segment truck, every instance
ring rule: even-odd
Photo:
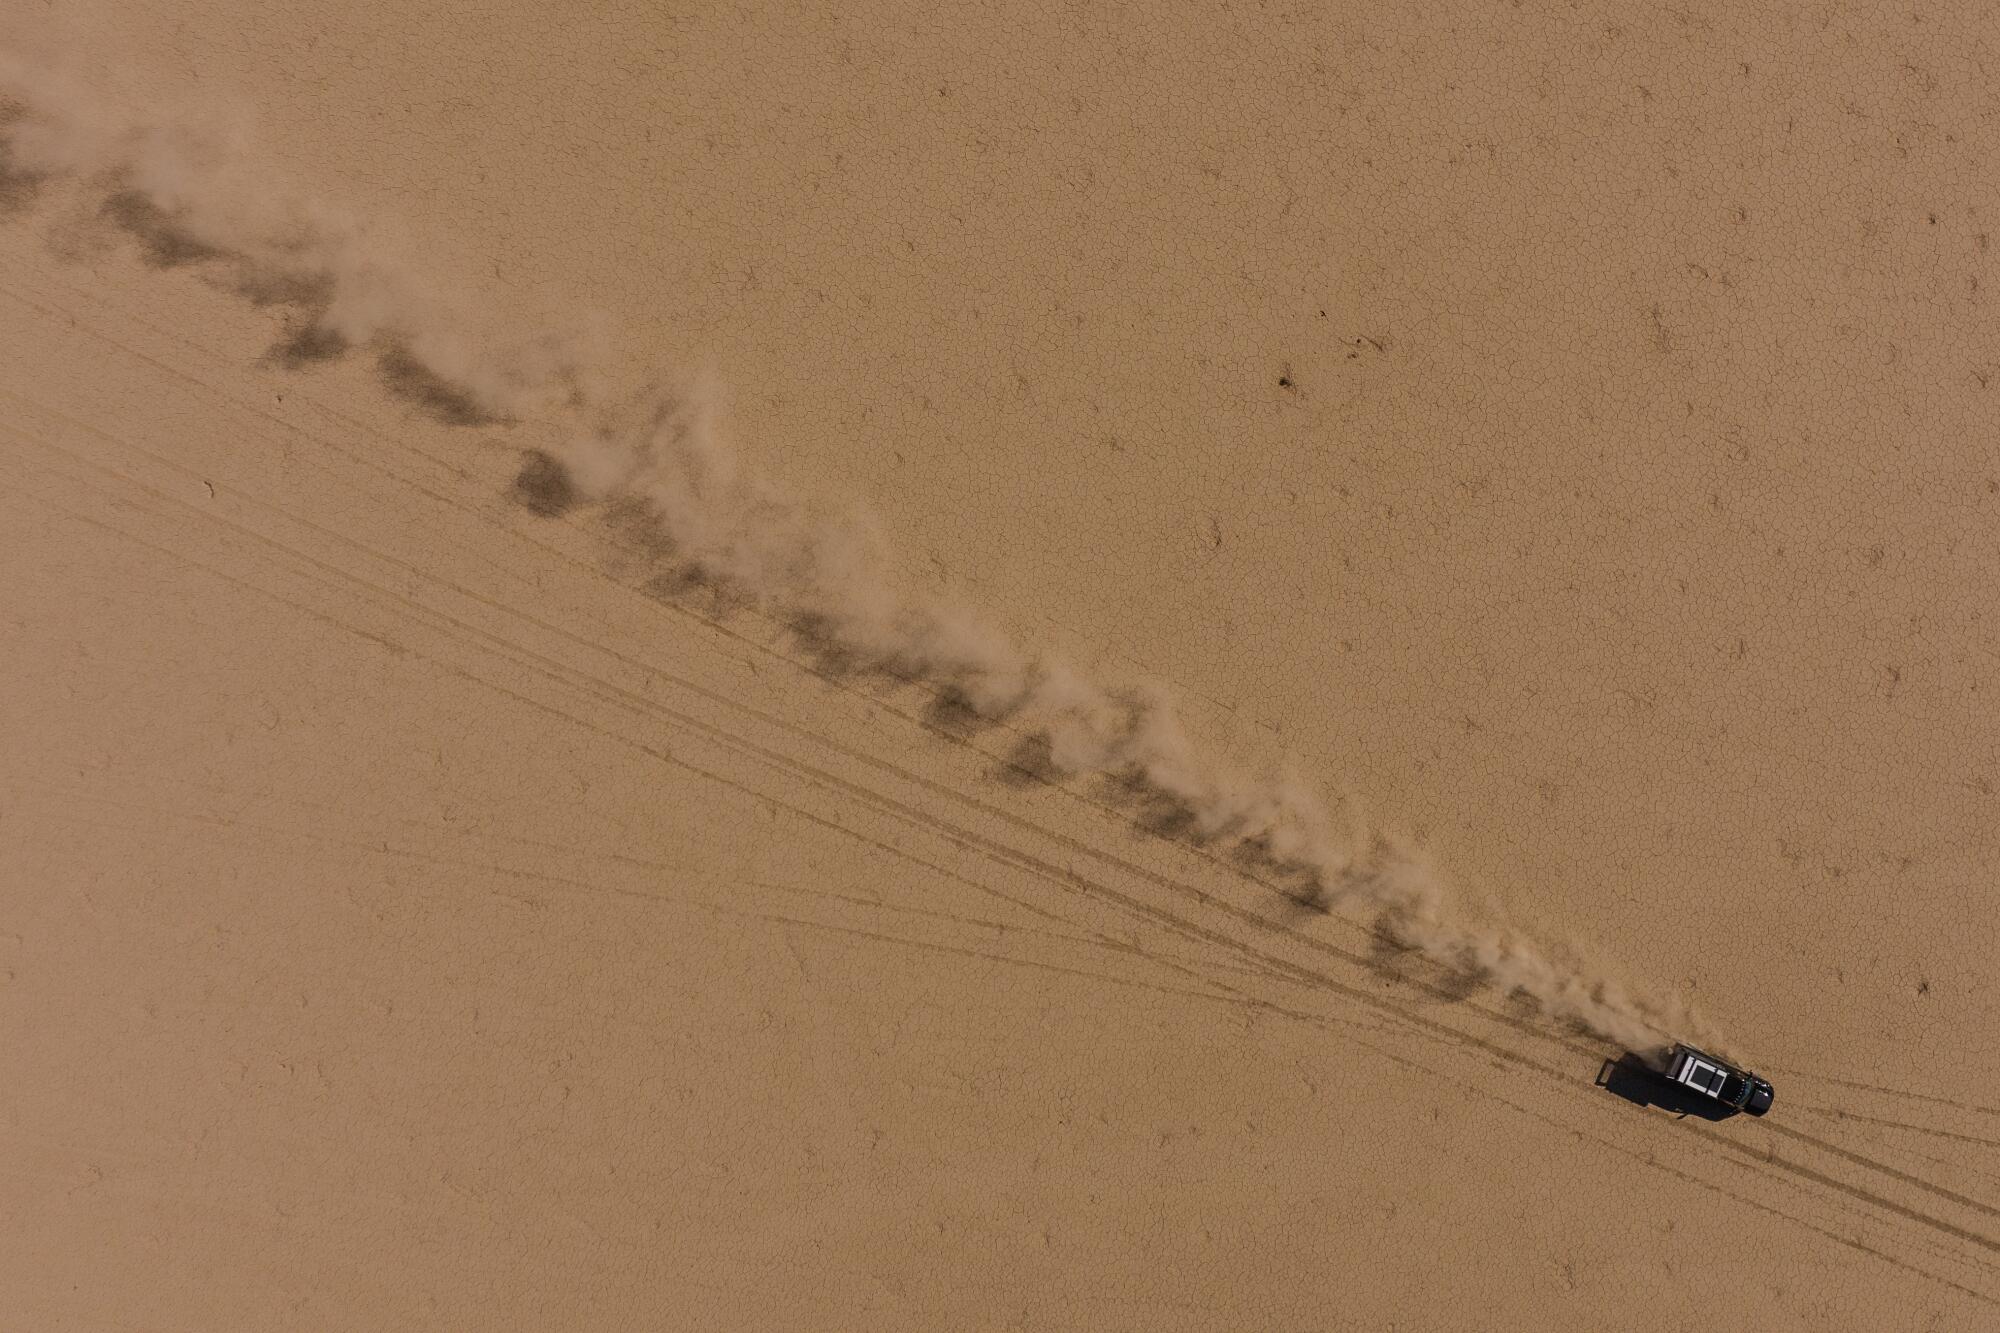
[[[1676,1044],[1667,1051],[1664,1070],[1665,1080],[1713,1101],[1729,1112],[1742,1111],[1754,1116],[1762,1116],[1771,1108],[1774,1096],[1772,1085],[1764,1079],[1687,1044]]]

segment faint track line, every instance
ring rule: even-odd
[[[619,897],[646,903],[865,937],[881,942],[1061,973],[1090,981],[1227,1004],[1248,1004],[1278,1012],[1280,1006],[1197,988],[1176,987],[1068,966],[1047,960],[998,953],[945,942],[915,939],[890,933],[674,895],[619,888],[554,873],[427,853],[378,841],[338,838],[328,835],[220,819],[182,812],[166,812],[162,817],[229,830],[242,830],[348,848],[359,852],[526,880],[580,893]],[[64,812],[42,813],[40,818],[131,833],[135,826],[92,820]],[[1285,1016],[1340,1023],[1324,1016],[1293,1013]],[[502,893],[497,895],[534,905],[533,901]]]
[[[1972,1135],[1834,1108],[1806,1107],[1810,1113],[1822,1117],[1869,1124],[1991,1148],[2000,1149],[2000,1140]]]
[[[234,397],[202,379],[147,354],[111,334],[72,320],[76,328],[191,386],[355,462],[359,466],[390,479],[556,557],[598,581],[644,599],[649,605],[678,614],[894,715],[951,744],[961,746],[1107,816],[1143,837],[1156,838],[1136,816],[1062,783],[1054,782],[944,729],[855,688],[852,684],[686,609],[654,599],[607,578],[600,568],[522,532],[514,525],[495,523],[488,513],[428,487],[270,412],[264,407]],[[838,752],[851,760],[885,771],[1010,823],[1064,843],[1067,850],[1089,856],[1170,889],[1186,893],[1189,887],[1118,855],[1061,834],[874,756],[693,684],[576,633],[458,589],[506,614],[516,615],[545,630],[580,643],[728,707]],[[1445,984],[1416,982],[1435,1000],[1460,1004],[1531,1039],[1551,1042],[1580,1055],[1596,1054],[1597,1048],[1584,1046],[1492,1007],[1471,1001]],[[1292,901],[1282,888],[1201,848],[1177,840],[1162,839],[1185,854],[1194,855],[1226,875],[1254,885],[1288,902]],[[392,442],[370,425],[302,392],[321,411],[402,452],[416,454],[459,476],[454,467],[417,446]],[[1365,969],[1380,971],[1370,959],[1286,929],[1287,937]],[[230,366],[228,360],[184,336],[135,317],[134,322],[169,340],[200,353],[219,366]],[[0,292],[53,318],[56,313],[15,291],[0,286]],[[898,678],[940,699],[940,692],[924,682]],[[1444,970],[1424,961],[1417,965],[1437,978],[1449,976]],[[1367,928],[1329,916],[1342,927],[1368,935]],[[1019,738],[1025,734],[1001,722],[1000,728]],[[1258,926],[1269,929],[1270,923],[1257,918]],[[74,295],[85,296],[76,287],[68,288]]]
[[[1743,1145],[1739,1145],[1730,1141],[1708,1136],[1707,1141],[1722,1147],[1727,1151],[1741,1155],[1748,1155],[1754,1157],[1758,1160],[1779,1166],[1828,1187],[1845,1192],[1879,1207],[1885,1207],[1912,1220],[1936,1227],[1941,1227],[1958,1238],[1970,1240],[1972,1243],[1979,1244],[1989,1249],[1996,1248],[1993,1242],[1987,1238],[1981,1237],[1974,1233],[1955,1228],[1950,1224],[1913,1210],[1904,1208],[1893,1201],[1883,1199],[1879,1196],[1853,1186],[1850,1186],[1831,1177],[1827,1177],[1820,1173],[1814,1171],[1810,1168],[1803,1167],[1796,1164],[1787,1162],[1783,1159],[1776,1159],[1758,1155],[1755,1150]],[[1868,1169],[1884,1172],[1915,1187],[1939,1193],[1945,1197],[1964,1202],[1962,1196],[1957,1196],[1917,1177],[1910,1176],[1906,1173],[1898,1172],[1894,1167],[1889,1167],[1857,1154],[1851,1153],[1834,1145],[1827,1144],[1823,1141],[1812,1136],[1800,1134],[1793,1134],[1799,1140],[1810,1145],[1846,1158],[1853,1163]],[[1526,1057],[1512,1055],[1492,1046],[1488,1043],[1473,1038],[1475,1044],[1498,1058],[1546,1073],[1556,1074],[1560,1076],[1559,1072]],[[1871,1085],[1855,1084],[1855,1086],[1893,1095],[1909,1095],[1921,1097],[1924,1099],[1964,1109],[1993,1114],[1992,1108],[1981,1107],[1963,1103],[1952,1102],[1948,1099],[1931,1097],[1927,1097],[1923,1094],[1912,1094],[1900,1093],[1896,1090],[1883,1088],[1876,1088]],[[413,609],[412,613],[431,616],[437,616],[436,611],[429,611],[417,603],[408,599],[401,599],[398,594],[377,588],[377,592],[387,596],[399,598],[405,606]],[[426,660],[443,665],[452,670],[478,683],[486,685],[491,688],[505,688],[497,686],[490,682],[466,672],[461,668],[453,668],[428,655],[418,654],[420,656],[424,656]],[[359,633],[368,638],[391,647],[399,647],[389,644],[378,636],[371,635],[351,625],[326,617],[321,617],[331,623],[351,632]],[[1062,835],[1053,835],[1050,830],[1043,829],[1029,821],[1021,821],[1018,816],[1012,816],[1006,812],[1000,812],[1003,818],[1007,818],[1012,822],[1025,824],[1042,836],[1049,837],[1058,837]],[[1241,909],[1234,908],[1234,904],[1219,904],[1206,895],[1202,895],[1199,889],[1193,891],[1198,895],[1201,895],[1200,900],[1206,905],[1213,907],[1217,907],[1221,910],[1234,913],[1240,913]],[[1250,950],[1248,946],[1227,936],[1222,936],[1218,942],[1226,942],[1226,946],[1238,950],[1248,951],[1253,956],[1260,956],[1254,950]],[[1458,1034],[1455,1029],[1446,1028],[1442,1031],[1449,1033],[1462,1042],[1464,1041],[1464,1034]],[[616,737],[615,733],[605,732],[600,728],[594,728],[606,735],[618,739],[627,744],[631,743],[628,738]],[[1253,917],[1254,921],[1264,929],[1277,929],[1269,923]],[[539,707],[547,708],[547,705],[543,705],[517,694],[513,696]],[[784,655],[778,653],[774,650],[762,645],[758,645],[761,649],[785,660]],[[1185,891],[1186,886],[1180,886],[1166,880],[1162,876],[1161,882],[1172,888],[1178,888]],[[251,584],[241,584],[243,586],[252,588],[267,595],[274,595],[263,589]],[[974,750],[988,758],[992,758],[991,754],[976,746],[969,746]],[[316,615],[319,614],[297,604],[292,604],[297,609],[303,610],[308,614]],[[297,558],[309,560],[313,559],[294,550],[291,554]],[[598,680],[594,677],[590,677],[587,673],[580,672],[571,666],[568,670],[584,675],[588,680]],[[914,778],[918,781],[928,781],[906,773],[901,770],[895,770],[907,778]],[[619,689],[620,687],[610,685],[606,682],[598,681],[598,685],[615,690]],[[84,516],[72,513],[71,517],[87,522],[93,521]],[[1991,1212],[1991,1209],[1974,1201],[1971,1206]],[[1102,857],[1106,855],[1084,846],[1083,850]],[[1369,997],[1362,993],[1360,997],[1371,1003],[1378,1003],[1374,997]],[[1287,936],[1295,940],[1300,938],[1297,933],[1286,931]],[[188,558],[176,552],[166,552],[184,560]],[[1825,1081],[1837,1084],[1845,1082],[1845,1080],[1829,1079]],[[635,665],[641,665],[641,669],[653,671],[658,669],[645,666],[635,663]],[[517,652],[524,651],[517,645],[512,645],[512,651]],[[103,524],[97,524],[101,527],[105,527],[109,530],[115,532],[120,531]],[[803,670],[811,669],[795,662],[792,664]],[[146,360],[144,354],[133,351],[132,354]],[[132,537],[130,533],[120,533],[119,535],[125,536],[134,540],[140,540]],[[1238,869],[1228,867],[1224,867],[1234,873],[1241,873]],[[470,629],[461,622],[455,622],[463,629]],[[572,715],[562,714],[569,717],[573,721],[579,721]],[[1403,1014],[1405,1021],[1409,1021],[1412,1016]],[[286,429],[297,429],[286,423],[280,423],[286,425]],[[190,562],[195,564],[199,567],[208,568],[199,564],[199,562]],[[825,738],[819,738],[819,743],[826,743]],[[252,497],[245,497],[251,499],[253,503],[260,503]],[[940,733],[946,735],[947,739],[958,739],[951,737],[946,733]],[[210,573],[218,573],[220,572],[209,568]],[[261,537],[261,534],[250,533],[250,535]],[[398,648],[399,651],[414,651],[412,650]],[[176,371],[171,373],[182,374],[186,378],[183,372]],[[384,558],[379,553],[375,553],[378,558]],[[133,482],[134,485],[143,485],[143,483]],[[155,547],[155,549],[166,550],[166,548]],[[303,520],[292,519],[293,521],[304,522]],[[283,548],[281,543],[279,548],[289,550],[289,548]],[[917,720],[920,725],[924,725],[921,720]],[[883,761],[873,761],[880,765]],[[466,639],[465,642],[470,643],[471,639]],[[1810,1223],[1801,1223],[1810,1227]],[[1849,1240],[1842,1243],[1854,1243]],[[268,537],[261,540],[270,541]],[[1078,799],[1088,799],[1079,796]],[[1349,961],[1355,961],[1350,956]],[[796,763],[788,760],[787,763]],[[1067,790],[1059,787],[1058,790]],[[477,594],[464,594],[475,596]],[[232,580],[240,583],[240,580]],[[510,695],[513,691],[507,691]],[[1843,1239],[1836,1236],[1835,1239]],[[355,576],[349,574],[350,578]],[[561,710],[550,710],[559,712]],[[1314,973],[1310,975],[1319,976]],[[162,367],[171,370],[172,368]],[[165,464],[172,467],[172,464]],[[462,594],[465,590],[460,590]],[[170,499],[173,497],[164,497]],[[706,776],[715,776],[706,774]],[[132,447],[128,445],[124,447]],[[958,743],[966,743],[962,741]],[[1761,1207],[1764,1205],[1756,1205]],[[1977,1295],[1980,1293],[1972,1293]]]
[[[1842,1193],[1911,1221],[1930,1227],[1956,1239],[1964,1240],[1988,1249],[2000,1248],[1992,1241],[1968,1230],[1795,1162],[1767,1154],[1718,1136],[1704,1136],[1703,1141],[1750,1162],[1783,1171]],[[618,743],[636,746],[658,758],[663,758],[748,793],[748,789],[718,775],[634,742],[630,738],[586,722],[566,713],[413,649],[399,649],[433,662],[478,684],[497,689],[523,702],[578,723]],[[1562,1080],[1562,1072],[1532,1059],[1418,1016],[1416,1025],[1446,1044],[1475,1047],[1492,1058]],[[249,584],[184,555],[65,509],[71,517],[101,527],[266,596],[275,598],[296,609],[344,629],[351,628],[344,623],[284,598],[257,585]],[[1358,1000],[1375,1008],[1389,1010],[1392,1015],[1409,1022],[1411,1017],[1383,999],[1282,960],[1272,960],[1305,984]],[[1397,1053],[1363,1042],[1362,1044],[1397,1063],[1445,1078],[1463,1091],[1482,1096],[1498,1096],[1486,1089],[1409,1060]],[[1225,936],[1196,927],[1206,938],[1210,938],[1220,945],[1248,950],[1248,946]],[[1870,1247],[1847,1238],[1836,1237],[1869,1253],[1880,1253]],[[1801,1224],[1828,1235],[1835,1235],[1801,1219]],[[1936,1277],[1939,1281],[1951,1282],[1948,1278]],[[841,825],[829,825],[846,832]],[[1519,1105],[1508,1100],[1508,1105]],[[1769,1207],[1757,1202],[1758,1207]]]
[[[714,743],[777,767],[791,769],[817,785],[839,789],[881,811],[898,815],[921,826],[927,826],[953,844],[968,850],[979,850],[1019,869],[1024,867],[1020,854],[972,834],[954,835],[955,826],[944,825],[936,819],[810,765],[806,765],[660,704],[568,664],[556,662],[510,641],[500,638],[363,578],[351,571],[338,568],[219,515],[207,513],[104,465],[44,442],[38,442],[43,447],[65,455],[87,466],[96,468],[160,500],[186,508],[197,516],[228,528],[243,536],[265,544],[329,573],[356,583],[369,592],[387,599],[417,623],[436,628],[470,646],[479,637],[495,645],[496,655],[519,666],[534,670],[572,688],[579,688],[629,711],[658,714],[689,729],[705,735]],[[926,868],[1035,914],[1054,921],[1062,919],[1046,910],[1010,897],[996,889],[932,862],[923,862]],[[392,652],[414,652],[406,646],[356,628],[343,621],[327,621],[360,634]],[[362,547],[377,558],[396,564],[422,579],[423,572]],[[793,813],[815,821],[821,818],[792,804],[780,802]],[[886,843],[870,840],[879,850],[901,854],[901,850]],[[225,575],[242,586],[271,595],[268,590]],[[582,686],[561,680],[563,672],[582,678]],[[492,684],[455,667],[449,668],[482,684]],[[662,751],[648,750],[656,758],[665,758],[672,762],[681,763]],[[294,519],[330,537],[338,537],[305,521]],[[73,518],[94,523],[89,517],[65,510]],[[444,666],[441,660],[425,654],[416,654]],[[287,601],[294,609],[307,610],[301,603]],[[212,567],[192,562],[212,573],[221,573]],[[167,466],[179,466],[155,457],[155,461]],[[440,580],[432,580],[455,590],[455,586]],[[701,770],[705,776],[721,780],[717,775]],[[562,713],[570,721],[579,721],[572,714]],[[843,827],[851,836],[866,837]],[[90,484],[71,477],[73,484]],[[610,736],[614,734],[599,728],[602,735]],[[0,432],[12,429],[0,424]],[[247,497],[253,503],[264,505],[252,497]],[[178,552],[167,552],[185,560]],[[749,788],[738,788],[753,795]]]

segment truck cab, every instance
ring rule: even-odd
[[[1668,1080],[1733,1111],[1742,1111],[1754,1116],[1763,1116],[1772,1106],[1774,1092],[1769,1082],[1691,1046],[1678,1044],[1668,1050],[1664,1077]]]

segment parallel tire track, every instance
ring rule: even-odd
[[[1077,874],[1069,867],[1058,867],[1044,859],[1022,853],[1018,850],[996,842],[971,830],[881,795],[868,788],[850,782],[813,765],[805,764],[753,742],[746,742],[743,738],[732,736],[675,710],[665,708],[601,677],[596,676],[575,666],[548,658],[511,641],[478,628],[456,618],[422,606],[389,590],[373,584],[348,571],[329,565],[308,554],[286,546],[261,533],[235,525],[244,536],[273,545],[293,559],[304,561],[319,568],[334,577],[322,581],[333,583],[342,578],[358,582],[371,591],[369,595],[388,598],[403,604],[405,609],[399,613],[421,619],[428,616],[427,623],[440,628],[449,636],[457,636],[469,644],[482,637],[490,645],[487,651],[518,666],[531,667],[555,682],[597,696],[601,701],[616,704],[621,702],[630,710],[664,717],[682,725],[705,731],[720,744],[733,748],[739,753],[745,753],[770,765],[802,774],[825,785],[832,785],[852,799],[860,801],[881,813],[887,813],[927,825],[935,833],[960,846],[978,850],[1003,865],[1007,865],[1019,870],[1026,870],[1061,884],[1067,884],[1071,889],[1100,897],[1108,893],[1128,909],[1154,920],[1164,927],[1184,934],[1194,932],[1193,937],[1241,956],[1255,965],[1267,969],[1269,975],[1320,987],[1325,987],[1351,1001],[1358,1001],[1379,1009],[1383,1007],[1383,998],[1344,985],[1332,977],[1321,974],[1315,969],[1308,969],[1277,956],[1269,955],[1232,935],[1212,931],[1169,913],[1163,914],[1151,904],[1139,902]],[[1160,875],[1155,871],[1115,857],[1110,857],[1100,851],[1067,836],[1034,824],[1011,812],[998,810],[973,798],[968,803],[1008,825],[1067,846],[1067,850],[1075,851],[1106,861],[1112,861],[1129,871],[1140,875],[1157,887],[1168,889],[1183,897],[1191,896],[1198,905],[1227,914],[1242,924],[1252,925],[1263,930],[1279,932],[1295,943],[1300,939],[1297,932],[1287,931],[1210,894],[1196,886],[1186,885]],[[1907,1208],[1891,1200],[1798,1164],[1776,1159],[1741,1145],[1709,1136],[1707,1141],[1739,1156],[1747,1154],[1755,1160],[1787,1170],[1822,1187],[1848,1194],[1874,1207],[1882,1208],[1904,1217],[1908,1220],[1936,1228],[1953,1237],[1989,1250],[1998,1248],[1991,1239],[1918,1211]],[[1473,1038],[1401,1006],[1389,1005],[1389,1010],[1394,1018],[1422,1029],[1422,1034],[1433,1039],[1457,1044],[1464,1048],[1555,1078],[1566,1078],[1562,1072],[1541,1062],[1497,1046],[1483,1039]],[[1986,1205],[1867,1157],[1844,1149],[1813,1136],[1790,1130],[1788,1136],[1810,1147],[1829,1152],[1865,1169],[1876,1171],[1910,1186],[1989,1214],[1995,1211]],[[896,767],[874,757],[850,752],[849,757],[881,770],[891,771],[905,780],[914,782],[933,794],[961,801],[969,801],[966,796],[932,780]],[[499,688],[532,706],[548,709],[548,705],[521,695],[480,677],[458,664],[445,663],[427,656],[427,659],[489,688]],[[479,601],[504,614],[515,615],[519,614],[469,590],[452,585],[445,585],[458,594]],[[144,483],[126,477],[127,483],[151,491],[155,498],[186,507],[198,514],[203,512],[174,497],[146,487]],[[296,516],[274,509],[272,510],[289,521],[312,527],[330,539],[340,540],[340,534],[330,532]],[[170,460],[161,459],[124,441],[113,439],[113,443],[125,449],[131,449],[163,466],[176,467]],[[1327,945],[1322,941],[1312,941],[1325,951],[1334,953],[1345,961],[1365,966],[1367,962]],[[396,561],[380,552],[368,551],[363,548],[373,558],[386,560],[399,565],[419,578],[429,577],[424,572]],[[632,667],[657,675],[662,674],[657,669],[615,652],[612,655],[619,657]],[[542,628],[575,640],[575,635],[545,622],[535,621]],[[799,729],[765,714],[759,719],[769,724],[782,726],[795,733]],[[367,634],[366,630],[336,619],[330,621],[351,632]],[[268,590],[232,577],[234,582],[271,596],[278,596]],[[593,726],[593,729],[625,744],[632,744],[629,739]],[[72,459],[100,469],[103,465],[72,453]],[[244,495],[242,499],[265,508],[273,508],[255,497]],[[295,608],[311,615],[320,614],[302,604],[290,602]],[[819,745],[830,745],[826,737],[811,737],[809,732],[804,734]],[[97,524],[131,539],[138,539],[107,524]],[[184,372],[176,371],[157,362],[152,364],[187,379]],[[583,725],[592,725],[573,715],[564,713],[573,722]],[[731,701],[711,696],[712,701],[731,707]],[[71,513],[79,521],[92,522],[89,516]],[[580,641],[598,651],[608,651],[601,645],[593,645],[586,641]],[[211,567],[201,566],[213,574],[231,577]],[[655,752],[654,757],[673,761],[670,755]],[[189,559],[182,552],[166,552],[184,560]],[[975,746],[971,747],[989,759],[991,755]],[[792,662],[798,669],[811,670],[802,664]],[[706,774],[717,780],[728,781],[716,774]],[[143,357],[144,353],[127,348],[134,355]],[[91,430],[85,423],[77,422],[78,427]],[[948,739],[957,739],[938,729],[926,728],[940,731]],[[1809,1222],[1793,1218],[1805,1225],[1812,1226]],[[1846,1243],[1855,1243],[1844,1238],[1836,1237]],[[677,682],[685,688],[691,683]],[[763,651],[775,651],[763,646]],[[698,693],[702,687],[693,686]],[[286,424],[286,429],[297,429]],[[1618,1151],[1629,1151],[1619,1147]]]

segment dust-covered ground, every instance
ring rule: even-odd
[[[1667,1327],[1718,1304],[1754,1328],[1985,1327],[2000,1311],[2000,1095],[1994,1088],[1995,534],[1993,173],[1999,24],[1829,8],[1806,15],[1469,5],[1341,12],[1096,6],[948,16],[889,6],[666,14],[629,7],[206,4],[77,5],[0,24],[0,1028],[0,1325],[28,1327]],[[1773,1079],[1765,1119],[1677,1120],[1594,1085],[1607,1057],[1692,1035]]]

